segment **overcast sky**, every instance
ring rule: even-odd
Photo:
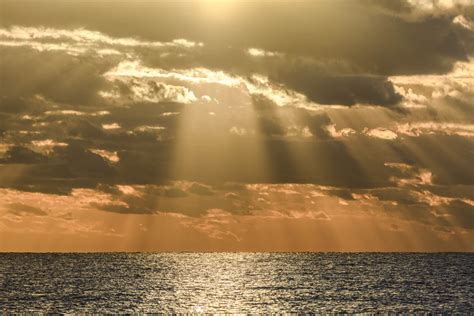
[[[175,1],[0,0],[0,251],[474,251],[474,4],[472,0],[237,1],[229,0]]]

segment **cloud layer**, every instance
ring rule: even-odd
[[[9,223],[15,223],[18,233],[40,221],[62,232],[69,225],[80,232],[119,237],[119,216],[144,216],[152,221],[168,222],[226,249],[253,249],[244,237],[246,231],[258,240],[265,230],[282,232],[279,222],[302,231],[336,229],[362,217],[360,225],[399,236],[422,228],[423,249],[434,249],[437,243],[448,249],[473,249],[461,242],[473,234],[474,144],[474,6],[468,1],[310,1],[267,3],[230,1],[214,6],[204,1],[171,3],[119,2],[111,13],[108,1],[90,2],[1,1],[5,15],[0,22],[0,195],[0,232],[9,232]],[[59,211],[66,201],[76,206],[79,213]],[[311,247],[270,249],[326,249],[316,242]],[[80,216],[88,211],[93,212],[100,222]]]

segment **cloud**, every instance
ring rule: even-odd
[[[256,48],[249,48],[247,51],[248,54],[254,57],[273,57],[282,55],[276,52],[271,52]]]
[[[453,15],[467,10],[473,3],[469,0],[380,0],[376,1],[370,0],[363,1],[373,6],[386,9],[385,13],[395,14],[407,18],[411,18],[422,19],[430,16],[449,15]]]
[[[438,122],[417,122],[413,123],[409,123],[401,124],[397,127],[397,132],[401,134],[410,136],[415,137],[425,134],[432,134],[437,133],[449,135],[456,135],[464,137],[474,137],[474,124],[464,124],[445,122],[442,123]]]
[[[106,130],[112,130],[119,129],[122,127],[117,123],[112,123],[108,124],[102,124],[102,128]]]
[[[292,106],[280,107],[272,100],[263,95],[254,95],[252,98],[252,106],[258,115],[258,123],[260,132],[265,135],[301,137],[315,137],[321,139],[326,139],[329,135],[328,127],[331,123],[329,116],[325,113],[314,112],[299,108],[293,108]]]
[[[466,229],[474,229],[474,206],[465,202],[461,200],[454,200],[450,202],[446,208],[447,214],[451,217],[446,221],[451,222],[453,226],[459,226]]]
[[[474,23],[468,20],[462,15],[458,15],[453,19],[453,23],[456,24],[457,24],[469,30],[472,30]]]
[[[234,222],[239,216],[260,218],[272,221],[286,219],[291,220],[332,221],[332,214],[366,216],[368,211],[378,210],[373,216],[388,216],[399,220],[413,222],[433,228],[441,227],[446,230],[457,229],[472,229],[472,202],[455,198],[445,198],[426,192],[427,186],[393,187],[353,190],[342,206],[334,188],[303,184],[256,184],[248,185],[243,189],[229,191],[228,189],[212,187],[213,195],[204,194],[190,195],[183,194],[184,190],[189,190],[193,186],[204,186],[197,183],[176,182],[165,186],[145,186],[135,187],[127,193],[119,193],[115,190],[109,190],[113,197],[108,203],[93,203],[105,211],[125,213],[157,214],[164,213],[180,214],[185,222],[188,217],[202,219],[209,222],[210,218]],[[346,205],[352,210],[348,213],[340,208]],[[167,195],[170,190],[181,194]]]
[[[302,93],[311,101],[322,104],[350,105],[361,104],[372,104],[384,106],[393,106],[397,104],[401,101],[401,96],[397,94],[391,83],[385,77],[348,74],[343,74],[331,73],[327,70],[316,65],[306,64],[295,64],[292,68],[284,68],[277,73],[273,78],[298,92]]]
[[[467,211],[473,198],[469,191],[473,183],[472,118],[472,7],[454,2],[365,1],[345,3],[301,1],[296,8],[291,2],[237,4],[232,18],[218,22],[198,18],[201,11],[184,8],[182,3],[118,3],[113,13],[94,2],[84,6],[75,3],[51,5],[50,13],[36,3],[21,0],[5,4],[7,14],[0,27],[0,70],[4,84],[0,88],[0,185],[7,188],[71,198],[80,189],[95,189],[107,197],[90,204],[104,211],[128,214],[169,215],[203,219],[198,228],[220,239],[230,235],[217,222],[248,216],[294,221],[334,222],[347,208],[378,219],[386,216],[433,226],[471,228]],[[140,20],[128,15],[135,11]]]
[[[30,215],[39,216],[44,216],[48,214],[48,213],[44,211],[39,208],[27,205],[20,203],[13,203],[6,206],[8,207],[10,213],[20,216],[26,216]]]
[[[360,66],[386,75],[404,72],[428,72],[434,69],[446,71],[453,62],[467,56],[462,45],[467,42],[466,34],[456,34],[457,25],[452,23],[452,18],[462,13],[467,17],[472,4],[464,2],[431,1],[359,1],[350,3],[327,1],[301,1],[296,8],[291,1],[282,1],[275,5],[264,1],[250,4],[234,3],[231,19],[212,19],[207,16],[203,3],[155,3],[139,4],[126,2],[115,6],[114,12],[100,2],[87,5],[70,3],[58,6],[49,1],[36,2],[23,0],[6,4],[4,10],[10,14],[2,23],[8,27],[16,25],[42,25],[52,28],[74,29],[75,25],[83,25],[85,29],[98,31],[108,37],[121,38],[140,38],[148,42],[170,42],[177,38],[184,38],[194,43],[202,42],[206,46],[257,48],[263,51],[306,56],[319,60],[329,58],[351,61]],[[54,20],[42,7],[54,5]],[[31,13],[25,14],[22,9],[27,6],[31,8]],[[160,27],[150,28],[149,25],[154,25],[158,19]],[[137,12],[136,18],[130,16],[130,11]],[[288,23],[288,21],[297,21],[300,23]],[[286,24],[284,30],[279,26]],[[368,30],[372,36],[366,36]],[[206,21],[205,28],[201,21]]]
[[[384,165],[393,170],[394,174],[391,179],[400,186],[406,185],[423,184],[432,184],[432,172],[429,170],[410,165],[403,163],[392,163],[388,162],[384,164]]]
[[[433,14],[436,10],[438,13],[445,12],[451,10],[461,10],[466,7],[473,4],[470,0],[445,0],[441,1],[425,0],[406,0],[406,3],[410,5],[413,10],[421,10]]]
[[[387,140],[393,140],[397,138],[398,137],[397,134],[388,129],[382,128],[375,128],[377,129],[366,130],[365,133],[366,134],[369,136]]]
[[[396,93],[391,82],[382,76],[354,74],[352,70],[333,62],[323,63],[312,62],[299,58],[280,59],[276,62],[270,63],[250,61],[261,73],[252,73],[252,69],[246,66],[245,56],[237,56],[235,61],[237,69],[234,75],[225,63],[213,67],[220,67],[225,71],[217,71],[206,67],[210,66],[206,60],[196,63],[200,66],[189,69],[173,69],[153,68],[144,66],[137,62],[129,61],[120,63],[116,68],[108,73],[109,78],[125,77],[134,78],[173,79],[189,84],[206,83],[215,83],[230,86],[243,86],[253,95],[263,95],[280,105],[292,104],[296,106],[305,106],[306,103],[346,105],[365,104],[374,104],[384,106],[394,106],[401,100],[401,96]],[[192,66],[185,62],[178,67]],[[238,69],[239,62],[243,64],[242,69]]]
[[[54,101],[75,104],[86,104],[99,101],[99,97],[97,93],[106,86],[106,81],[101,75],[109,66],[109,62],[100,61],[89,58],[81,59],[61,53],[37,52],[22,48],[0,48],[0,55],[2,59],[0,66],[0,70],[3,79],[0,89],[0,93],[5,97],[24,97],[32,96],[39,94]],[[28,77],[23,76],[22,73],[29,73]]]
[[[395,90],[404,97],[403,105],[406,107],[424,107],[432,105],[435,101],[445,99],[470,100],[474,92],[474,62],[470,60],[466,62],[458,62],[453,65],[453,69],[449,73],[442,75],[433,74],[427,75],[393,76],[388,78],[394,84]]]
[[[98,32],[85,29],[70,30],[66,29],[13,27],[9,30],[3,30],[3,36],[12,39],[22,38],[26,41],[31,38],[50,39],[57,41],[75,41],[83,45],[89,43],[117,45],[119,51],[125,47],[137,47],[135,58],[130,60],[131,54],[112,58],[108,61],[97,58],[96,64],[109,69],[106,74],[107,82],[96,81],[104,88],[100,90],[100,96],[114,99],[122,95],[123,89],[111,89],[110,81],[124,81],[128,89],[128,96],[137,101],[173,101],[185,103],[196,101],[196,96],[188,87],[165,84],[162,80],[177,80],[187,84],[217,83],[229,86],[243,85],[253,94],[264,94],[280,105],[313,106],[317,104],[342,105],[369,104],[392,107],[400,104],[402,89],[394,89],[391,81],[385,75],[392,72],[382,72],[372,69],[366,69],[357,58],[345,58],[311,57],[306,54],[299,55],[270,53],[263,49],[253,49],[252,52],[267,52],[262,60],[247,54],[239,47],[230,47],[207,48],[189,41],[172,41],[170,45],[159,42],[142,41],[130,38],[115,38]],[[174,47],[187,50],[184,55],[176,51],[167,52],[166,58],[150,59],[154,55],[148,51],[161,47]],[[53,91],[57,100],[72,102],[67,96],[57,96],[58,92]],[[448,71],[457,60],[467,60],[465,55],[453,60],[444,72]],[[88,98],[97,98],[97,92],[94,88],[89,94]],[[90,61],[96,57],[86,52],[84,57]],[[154,64],[160,67],[150,67],[145,64]],[[67,93],[67,88],[57,90]],[[5,48],[7,51],[20,48]],[[419,59],[414,65],[420,64]],[[454,46],[449,43],[444,46]],[[173,56],[170,61],[167,56]],[[82,82],[89,81],[83,78]],[[427,71],[414,71],[423,73]],[[115,68],[109,68],[115,64]]]
[[[11,146],[6,152],[3,159],[2,158],[2,163],[9,163],[30,164],[46,162],[47,161],[47,157],[28,148],[23,147],[19,146]]]
[[[211,187],[197,183],[193,183],[188,189],[188,192],[200,195],[213,195],[214,193],[214,192],[211,188]]]
[[[51,139],[45,139],[43,140],[32,140],[31,143],[34,148],[38,148],[39,150],[43,152],[47,152],[51,151],[54,147],[58,146],[63,147],[68,145],[68,144],[61,142],[57,142]]]
[[[241,213],[241,202],[226,199],[222,191],[216,196],[214,191],[210,186],[198,183],[180,182],[174,182],[161,185],[149,185],[132,187],[133,191],[128,192],[118,191],[108,187],[100,187],[100,189],[112,194],[112,198],[109,202],[101,203],[94,203],[94,205],[105,211],[123,213],[151,214],[166,213],[177,213],[192,217],[202,216],[206,214],[208,210],[216,208],[227,210],[234,213]]]
[[[121,62],[114,68],[108,71],[105,76],[109,78],[124,78],[147,79],[172,79],[184,82],[197,84],[202,83],[215,83],[227,86],[233,86],[241,84],[240,80],[222,71],[214,71],[203,67],[187,69],[179,69],[169,70],[149,67],[142,65],[140,61],[134,60],[127,60]]]
[[[100,94],[105,98],[110,98],[122,103],[137,102],[175,102],[186,104],[197,101],[197,99],[193,92],[186,87],[171,85],[152,80],[122,79],[121,80],[122,89],[111,90],[111,92],[107,91],[101,91]],[[126,85],[126,90],[122,87]],[[120,79],[116,79],[113,81],[120,80]]]
[[[9,170],[14,170],[14,166],[19,166],[24,165],[28,166],[14,181],[7,183],[8,186],[22,190],[36,192],[44,192],[56,194],[67,194],[71,192],[72,188],[79,187],[88,187],[95,186],[98,182],[111,181],[116,174],[114,168],[102,157],[91,152],[76,144],[72,144],[64,147],[60,146],[54,147],[47,156],[35,152],[27,148],[16,146],[11,147],[7,152],[2,162],[8,165],[12,165]]]
[[[106,55],[122,54],[119,51],[111,48],[190,48],[203,45],[202,43],[198,43],[182,39],[177,39],[167,42],[149,41],[145,41],[134,38],[114,38],[100,32],[88,30],[83,28],[69,29],[63,29],[40,27],[10,26],[12,27],[5,29],[0,29],[0,45],[5,46],[28,46],[39,51],[64,51],[71,54],[81,54],[96,50],[101,56]]]
[[[119,158],[116,151],[114,152],[101,149],[91,149],[90,151],[114,163],[118,162],[119,160]]]

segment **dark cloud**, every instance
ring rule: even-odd
[[[19,167],[22,171],[13,179],[5,183],[0,183],[1,185],[25,191],[49,193],[54,194],[69,194],[72,188],[83,187],[93,187],[100,182],[105,182],[116,181],[116,170],[106,161],[100,156],[93,153],[77,144],[70,144],[69,146],[61,147],[54,147],[53,151],[47,156],[35,152],[27,148],[16,146],[12,147],[7,151],[6,156],[0,163],[5,163],[7,167],[0,170],[0,177],[5,177],[3,174],[8,172],[8,168],[12,171]]]
[[[40,52],[25,48],[0,47],[0,54],[1,58],[0,71],[2,78],[2,83],[0,91],[3,97],[26,97],[39,94],[58,102],[77,104],[85,104],[101,101],[97,92],[106,86],[107,81],[100,75],[112,66],[113,62],[84,57],[75,57],[63,52]]]
[[[184,180],[219,185],[229,182],[240,183],[309,183],[346,188],[364,188],[387,187],[397,185],[400,181],[421,185],[424,181],[420,174],[424,169],[432,173],[431,180],[435,185],[473,185],[473,177],[468,166],[473,157],[454,157],[449,153],[463,150],[471,143],[467,139],[451,136],[447,137],[429,136],[400,141],[389,141],[366,138],[352,138],[346,141],[327,139],[321,141],[309,140],[271,139],[263,140],[260,145],[265,157],[249,156],[249,137],[237,137],[229,139],[228,150],[222,153],[220,144],[197,144],[186,149],[186,157],[193,158],[187,162],[183,157],[176,161],[176,147],[174,142],[152,142],[121,149],[117,152],[119,162],[113,163],[92,152],[78,143],[72,143],[64,147],[55,147],[51,153],[46,156],[23,147],[13,147],[8,150],[3,159],[3,163],[14,164],[27,164],[31,167],[23,172],[15,184],[31,191],[38,187],[47,190],[55,185],[67,187],[94,186],[98,183],[139,184],[159,184],[171,180]],[[381,191],[376,193],[380,198],[387,199],[391,196],[397,201],[414,199],[401,191]],[[213,193],[210,189],[196,185],[187,190],[191,193],[204,195]],[[386,162],[406,164],[413,166],[405,170],[386,166]],[[436,150],[429,146],[444,146],[445,150],[437,152],[436,159],[430,159],[429,153]],[[447,196],[471,198],[456,191],[445,190]],[[434,193],[442,190],[433,186]],[[415,154],[410,148],[419,148]],[[259,164],[268,161],[264,168]],[[235,159],[235,157],[246,157],[246,159]]]
[[[363,73],[389,75],[387,74],[447,72],[455,61],[467,59],[466,45],[471,38],[467,32],[458,32],[458,27],[452,23],[452,18],[459,14],[472,12],[472,6],[460,6],[454,10],[444,10],[444,14],[420,14],[415,17],[403,13],[415,10],[404,1],[353,1],[349,3],[341,1],[300,1],[295,5],[294,1],[238,3],[232,3],[232,14],[227,18],[218,18],[219,14],[212,16],[203,3],[175,2],[122,2],[115,5],[112,13],[108,1],[98,1],[93,4],[87,1],[58,3],[47,0],[38,1],[24,0],[3,2],[4,11],[9,13],[2,21],[2,25],[43,25],[60,28],[69,28],[81,26],[115,36],[126,37],[138,37],[151,40],[168,41],[181,38],[203,42],[210,46],[237,47],[243,48],[254,47],[322,60],[328,59],[345,60],[361,68]],[[150,28],[158,19],[161,27]],[[24,10],[25,6],[31,8],[27,14]]]
[[[178,183],[168,183],[164,185],[149,185],[135,189],[138,194],[126,194],[120,191],[115,188],[100,186],[100,189],[110,194],[112,199],[112,202],[93,204],[104,211],[122,213],[153,214],[160,212],[168,212],[181,214],[194,217],[204,215],[210,209],[220,209],[237,214],[241,214],[248,213],[251,208],[248,201],[239,200],[235,201],[227,199],[225,195],[225,191],[217,191],[207,185],[196,183],[191,184],[187,189],[189,192],[197,190],[197,188],[206,188],[210,191],[188,194]],[[212,195],[208,193],[213,191]],[[245,193],[242,197],[246,197]]]
[[[16,114],[28,111],[29,112],[33,110],[32,107],[33,107],[32,100],[26,100],[22,98],[10,97],[5,96],[1,96],[0,99],[0,111],[1,113]]]
[[[116,167],[121,179],[126,183],[160,183],[169,178],[169,173],[172,166],[173,149],[175,145],[168,143],[160,143],[147,147],[143,147],[137,150],[123,150],[118,152],[119,162]]]
[[[76,144],[70,144],[69,146],[63,147],[55,147],[55,150],[51,159],[55,165],[56,172],[66,178],[93,178],[106,179],[115,176],[115,171],[104,158]]]
[[[385,76],[365,74],[357,74],[361,70],[350,62],[336,61],[329,59],[323,61],[291,56],[281,56],[266,58],[252,57],[242,49],[232,49],[228,48],[214,49],[201,48],[194,54],[177,59],[169,58],[165,59],[147,55],[143,56],[145,63],[153,67],[169,69],[178,68],[205,67],[217,70],[224,70],[232,74],[247,76],[252,73],[257,73],[265,75],[275,82],[285,86],[303,94],[310,100],[317,103],[346,105],[363,104],[373,104],[383,106],[394,106],[401,100],[401,96],[396,93],[392,85]]]
[[[316,188],[310,185],[281,184],[271,185],[257,185],[250,189],[232,185],[215,187],[198,183],[189,183],[177,182],[159,186],[153,185],[135,187],[131,193],[124,193],[116,187],[102,185],[97,188],[110,194],[111,200],[106,202],[93,205],[105,211],[122,213],[155,214],[159,212],[171,212],[193,217],[205,215],[209,209],[219,209],[233,214],[244,215],[258,214],[259,211],[272,210],[283,216],[293,216],[287,212],[295,207],[302,213],[309,212],[314,215],[311,219],[322,220],[330,220],[329,216],[320,210],[320,201],[339,196],[350,203],[351,212],[376,210],[378,215],[393,217],[400,220],[414,222],[448,232],[455,228],[474,229],[474,210],[471,204],[459,199],[441,200],[436,196],[430,195],[426,190],[430,186],[387,187],[362,190],[358,189]],[[185,191],[190,192],[192,187],[207,188],[213,192],[212,196],[208,194],[186,194]],[[323,194],[312,198],[307,195],[315,190],[322,190]],[[310,204],[300,204],[307,199],[316,201]],[[398,224],[397,230],[401,228]]]
[[[457,227],[461,227],[467,229],[474,229],[474,206],[465,202],[461,200],[454,200],[449,203],[445,209],[449,217],[445,220],[451,225]]]
[[[47,161],[47,157],[43,155],[28,148],[20,146],[14,146],[9,148],[5,154],[3,159],[0,159],[0,163],[6,163],[27,164],[33,164],[42,163]]]
[[[191,26],[201,21],[202,8],[197,7],[191,16],[180,16],[181,4],[138,4],[135,9],[144,11],[142,16],[144,20],[151,18],[153,13],[161,10],[144,10],[149,6],[168,12],[177,19],[185,19],[186,23],[170,28],[159,28],[150,33],[149,28],[125,28],[110,21],[110,26],[103,22],[111,18],[110,12],[100,20],[87,16],[80,16],[85,26],[114,35],[165,41],[181,38],[206,42],[205,46],[178,53],[171,51],[164,55],[148,47],[137,48],[135,53],[148,65],[166,69],[204,67],[245,76],[255,73],[266,75],[274,81],[303,94],[310,100],[318,103],[347,105],[370,104],[393,107],[402,100],[385,76],[396,74],[442,73],[450,71],[455,61],[467,61],[472,32],[452,23],[452,13],[442,16],[428,15],[414,19],[388,12],[410,11],[406,2],[380,3],[367,2],[346,4],[323,1],[316,2],[299,2],[297,7],[285,1],[264,9],[265,2],[234,8],[234,19],[220,21],[219,33],[229,28],[235,31],[233,37],[211,36],[207,34],[215,28],[203,29]],[[91,55],[71,56],[63,52],[36,52],[23,48],[2,48],[2,55],[6,61],[1,67],[7,83],[3,93],[21,95],[40,93],[56,101],[76,104],[85,103],[104,102],[97,96],[97,91],[113,84],[99,76],[117,62],[119,57],[93,59]],[[6,6],[11,15],[4,25],[35,23],[69,29],[74,26],[75,15],[69,20],[44,19],[45,11],[36,9],[28,21],[22,21],[15,4],[7,2]],[[72,13],[83,12],[95,8],[99,15],[105,4],[86,5],[81,3],[55,6],[65,16]],[[254,57],[245,52],[250,46],[283,53],[270,57]],[[290,24],[276,36],[274,31],[281,22],[296,17],[299,23]],[[125,95],[130,94],[130,86],[116,80],[114,84]],[[128,12],[129,3],[121,3],[114,13],[119,16]],[[258,14],[269,15],[264,27],[252,19]],[[20,68],[30,72],[33,80],[24,81],[18,75]],[[276,123],[270,120],[264,124],[272,133],[280,133]],[[161,90],[165,87],[162,83],[148,82]],[[335,17],[334,21],[322,23],[330,17]],[[171,21],[159,19],[165,25]],[[386,11],[374,10],[382,6]],[[250,25],[254,26],[251,32],[247,30]],[[365,36],[370,31],[371,36]]]
[[[84,139],[99,139],[103,138],[107,135],[102,128],[96,123],[92,122],[88,120],[79,118],[80,119],[72,118],[67,126],[67,135],[74,137],[80,137]]]
[[[278,72],[274,79],[284,84],[290,88],[302,93],[312,101],[317,103],[326,104],[352,105],[359,104],[373,104],[383,106],[393,106],[401,101],[401,96],[396,93],[392,84],[385,77],[362,75],[343,75],[324,73],[319,69],[306,65],[298,65],[293,69],[284,69]]]

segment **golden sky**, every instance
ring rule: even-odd
[[[172,1],[0,0],[0,251],[474,251],[474,4],[471,0],[245,1],[230,0]]]

